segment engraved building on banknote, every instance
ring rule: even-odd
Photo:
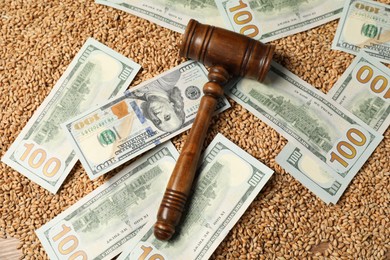
[[[208,7],[215,7],[216,9],[216,5],[214,0],[189,0],[185,1],[181,0],[169,0],[168,2],[173,5],[178,4],[184,4],[185,7],[188,7],[192,9]]]
[[[194,223],[202,223],[203,226],[207,225],[207,221],[204,221],[204,213],[207,207],[213,203],[209,202],[217,197],[218,180],[220,175],[223,171],[223,165],[219,161],[215,161],[208,171],[203,174],[196,184],[195,194],[194,192],[193,199],[190,203],[191,211],[189,211],[188,215],[183,224],[183,228],[185,233],[189,236],[191,235],[190,229],[185,227]]]
[[[371,98],[363,100],[360,103],[356,104],[357,109],[353,109],[353,114],[354,114],[364,121],[368,126],[371,122],[371,121],[383,114],[387,106],[385,102],[382,98],[378,97],[374,97],[376,98]]]
[[[296,105],[290,102],[290,100],[285,101],[283,96],[275,96],[271,94],[265,95],[257,91],[251,90],[250,95],[256,98],[257,102],[258,101],[268,108],[276,113],[276,115],[282,118],[291,125],[310,138],[311,142],[327,152],[332,149],[332,144],[331,139],[327,132],[328,132],[324,127],[320,126],[316,118],[308,113],[310,104],[310,100],[308,103],[300,105]]]
[[[136,180],[129,184],[123,183],[123,189],[115,189],[116,192],[111,194],[106,194],[107,198],[95,206],[88,206],[86,211],[83,215],[78,211],[73,212],[66,220],[71,222],[76,232],[90,232],[102,225],[109,225],[110,221],[115,218],[123,219],[127,219],[127,213],[133,205],[140,205],[146,197],[146,192],[151,189],[151,184],[156,177],[162,173],[161,167],[155,166],[144,174],[139,176]]]
[[[84,98],[84,96],[90,92],[88,85],[90,84],[89,78],[95,67],[95,63],[87,62],[76,78],[71,84],[69,88],[62,96],[58,95],[56,99],[61,99],[60,103],[53,109],[51,113],[44,121],[39,128],[35,130],[35,135],[33,139],[37,144],[42,144],[51,140],[55,139],[56,135],[60,132],[60,125],[68,119],[80,113],[79,105]]]
[[[293,0],[295,1],[287,0],[251,0],[253,1],[249,1],[250,8],[253,10],[260,12],[269,12],[286,8],[290,9],[298,6],[300,3],[309,2],[309,0]]]

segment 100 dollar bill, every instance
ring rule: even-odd
[[[276,162],[296,179],[326,203],[336,203],[343,193],[350,182],[346,181],[340,176],[332,170],[325,168],[318,164],[318,163],[313,156],[290,142],[282,149],[275,159]]]
[[[242,80],[234,87],[230,89],[229,94],[233,99],[264,121],[275,128],[278,132],[312,156],[319,165],[327,170],[335,172],[344,179],[350,181],[371,154],[383,137],[365,124],[358,118],[332,100],[320,91],[314,88],[278,64],[274,63],[271,68],[263,84],[250,80]]]
[[[125,250],[117,260],[129,259],[133,260],[150,259],[170,260],[183,259],[208,259],[220,243],[239,219],[272,175],[273,171],[251,156],[220,134],[219,133],[206,150],[202,158],[202,163],[199,170],[199,177],[195,182],[191,199],[186,216],[178,231],[178,235],[168,242],[160,241],[153,236],[153,226],[155,222],[151,221],[139,232],[135,238],[125,245]]]
[[[385,66],[375,59],[366,54],[364,51],[361,51],[340,78],[331,89],[328,94],[331,98],[358,117],[375,130],[382,134],[384,133],[390,124],[390,69]]]
[[[365,0],[346,0],[343,11],[332,45],[332,49],[344,51],[349,53],[356,54],[363,48],[368,54],[377,58],[386,63],[390,63],[390,10],[389,5],[383,4],[377,2]]]
[[[325,1],[321,0],[299,0],[301,1],[285,0],[262,1],[256,0],[216,0],[217,5],[220,12],[225,21],[226,27],[232,30],[264,42],[267,42],[310,29],[340,17],[344,0]]]
[[[86,196],[59,215],[38,229],[36,233],[47,253],[51,259],[110,259],[121,252],[125,243],[132,240],[139,231],[149,220],[155,217],[150,215],[150,211],[156,209],[175,165],[178,153],[170,141],[157,147],[141,157],[137,161],[123,169],[107,182]]]
[[[132,61],[93,39],[88,39],[54,87],[49,95],[39,107],[1,160],[25,176],[51,192],[55,194],[78,159],[60,126],[61,123],[122,92],[128,87],[140,68],[140,65]]]
[[[113,7],[148,20],[162,26],[180,33],[184,33],[187,24],[190,19],[195,19],[202,23],[211,24],[215,26],[221,27],[224,25],[223,20],[218,11],[216,4],[212,1],[173,0],[150,0],[146,1],[130,0],[96,0],[97,3]]]
[[[375,130],[382,134],[386,131],[390,123],[390,83],[390,70],[379,62],[365,53],[361,51],[328,94],[331,98],[358,117]],[[318,166],[312,156],[290,143],[288,143],[276,158],[276,162],[285,169],[309,189],[327,203],[331,202],[336,203],[348,186],[350,182],[342,179],[334,172],[325,169]]]
[[[93,179],[98,177],[157,145],[190,128],[195,118],[202,95],[201,89],[207,81],[207,70],[200,63],[193,61],[188,61],[128,91],[122,96],[101,106],[90,110],[66,122],[63,126],[89,177]],[[222,111],[230,106],[224,97],[218,101],[217,110]]]

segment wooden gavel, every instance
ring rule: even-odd
[[[218,98],[224,94],[223,87],[231,77],[245,77],[255,79],[260,82],[263,81],[269,69],[275,46],[267,45],[243,35],[234,32],[208,25],[204,25],[194,20],[190,20],[186,28],[180,48],[180,56],[199,61],[210,68],[208,76],[209,82],[206,83],[203,88],[204,95],[201,100],[197,114],[187,140],[182,150],[169,181],[158,212],[157,221],[154,227],[154,234],[157,239],[162,240],[169,240],[175,232],[175,228],[179,223],[186,204],[187,198],[190,194],[204,140],[213,114],[215,110]]]

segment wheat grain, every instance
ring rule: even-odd
[[[213,118],[205,147],[219,131],[255,157],[275,170],[275,174],[214,253],[213,259],[390,259],[390,222],[389,218],[390,184],[390,129],[385,133],[384,139],[355,178],[337,205],[328,207],[275,163],[275,157],[287,141],[270,127],[230,99],[231,109]],[[1,111],[0,116],[1,156],[5,152],[58,80],[87,38],[93,37],[143,66],[131,86],[136,85],[184,61],[178,55],[178,46],[182,35],[160,27],[145,20],[108,7],[96,4],[92,1],[38,1],[12,1],[6,4],[0,4],[1,15],[0,54],[0,87]],[[90,181],[80,164],[76,166],[58,193],[53,195],[1,163],[0,168],[0,237],[12,236],[20,239],[24,259],[47,259],[47,255],[35,235],[34,231],[100,185],[114,173],[104,176],[94,181]],[[354,56],[329,49],[337,26],[337,20],[325,25],[272,42],[276,47],[276,60],[316,88],[327,93],[351,62]],[[186,139],[188,131],[172,140],[180,151]]]

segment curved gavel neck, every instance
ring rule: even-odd
[[[213,82],[219,84],[222,89],[226,91],[238,83],[242,78],[243,77],[231,75],[224,67],[217,65],[219,66],[214,66],[210,67],[208,76],[209,82]],[[205,92],[205,88],[207,83],[206,83],[203,89],[203,92]],[[219,95],[222,96],[223,94]]]
[[[210,68],[208,76],[209,82],[206,83],[203,88],[203,93],[206,95],[212,95],[216,97],[217,98],[223,96],[223,86],[225,86],[229,81],[230,77],[229,73],[224,67],[220,66],[212,66]],[[198,113],[200,112],[199,110]]]

